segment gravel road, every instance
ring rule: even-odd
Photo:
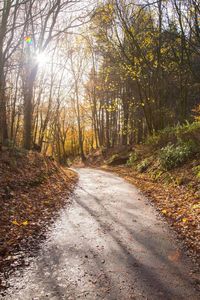
[[[126,300],[130,299],[187,300],[200,299],[200,295],[194,289],[195,282],[191,277],[192,264],[189,260],[181,251],[179,245],[167,224],[160,218],[155,209],[145,197],[134,187],[115,175],[101,171],[87,168],[77,170],[80,176],[80,180],[73,196],[73,202],[71,206],[62,210],[60,215],[50,230],[47,240],[43,243],[39,255],[31,261],[30,265],[10,278],[10,287],[6,296],[1,299],[10,300],[38,300],[49,299],[54,300],[69,299],[73,300],[80,299],[94,300],[99,299]]]

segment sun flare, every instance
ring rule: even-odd
[[[48,62],[48,55],[46,53],[42,52],[36,54],[36,58],[35,58],[37,63],[41,66],[45,66]]]

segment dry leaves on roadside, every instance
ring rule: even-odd
[[[125,167],[108,167],[105,169],[115,172],[121,176],[141,189],[155,204],[157,208],[163,216],[169,220],[171,225],[173,226],[178,233],[180,238],[183,240],[195,259],[199,261],[200,245],[200,200],[198,196],[195,191],[186,187],[170,184],[165,184],[160,182],[156,182],[146,173],[139,173],[129,168]]]
[[[19,264],[23,264],[23,259],[15,254],[22,250],[28,253],[33,249],[38,247],[40,238],[44,236],[45,229],[62,206],[66,205],[69,194],[72,190],[77,178],[74,172],[60,167],[50,159],[43,157],[37,153],[30,153],[22,155],[19,157],[12,156],[5,152],[0,159],[0,203],[1,207],[0,214],[0,269],[1,273],[5,272],[10,272]]]

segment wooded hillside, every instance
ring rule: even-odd
[[[84,159],[91,149],[100,147],[104,150],[117,145],[131,145],[146,141],[146,137],[153,136],[161,130],[187,122],[199,121],[200,109],[200,55],[199,51],[200,41],[200,9],[198,0],[170,0],[148,1],[110,0],[93,3],[81,9],[82,1],[23,1],[1,1],[0,12],[1,16],[0,49],[0,95],[1,145],[22,146],[28,149],[34,148],[48,155],[52,155],[62,162],[79,155]]]

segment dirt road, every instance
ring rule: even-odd
[[[49,233],[49,237],[43,245],[39,254],[24,271],[23,274],[17,274],[10,279],[11,286],[6,297],[1,299],[24,300],[38,300],[49,299],[54,300],[69,299],[73,300],[80,299],[88,299],[92,300],[99,299],[120,300],[137,299],[186,300],[200,299],[192,281],[190,273],[192,267],[190,262],[180,251],[178,244],[168,226],[158,215],[155,210],[147,200],[138,190],[117,176],[102,171],[90,169],[79,169],[80,179],[71,207],[63,210]]]

